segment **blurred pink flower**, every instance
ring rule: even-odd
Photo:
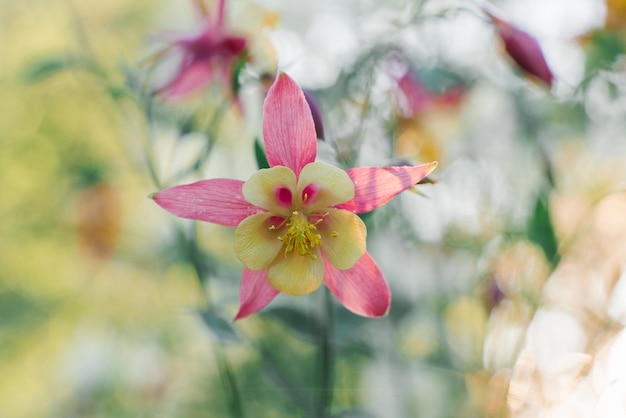
[[[531,75],[542,81],[551,88],[553,81],[553,74],[549,67],[539,44],[534,37],[490,13],[487,13],[495,25],[499,35],[503,41],[505,49],[508,54],[526,74]]]
[[[310,108],[300,87],[286,74],[280,74],[270,89],[265,99],[263,120],[263,136],[270,168],[257,171],[247,182],[231,179],[211,179],[165,189],[152,196],[156,203],[175,216],[235,227],[234,242],[235,253],[244,265],[240,296],[240,307],[235,319],[246,317],[264,307],[280,292],[295,296],[309,294],[325,284],[346,308],[359,315],[377,317],[387,313],[390,302],[390,292],[382,273],[366,250],[366,226],[355,213],[368,212],[380,206],[426,177],[436,166],[435,162],[413,167],[365,167],[343,170],[315,160],[317,148],[315,128]]]
[[[245,51],[247,44],[247,38],[231,34],[224,26],[224,16],[225,0],[219,0],[215,20],[211,20],[209,16],[203,16],[204,20],[200,29],[195,35],[178,37],[173,42],[169,49],[181,53],[180,63],[174,77],[158,91],[171,98],[175,98],[187,95],[204,87],[214,80],[229,88],[232,86],[232,79],[235,65],[237,60]]]
[[[404,99],[401,108],[405,117],[412,117],[421,113],[432,105],[432,94],[408,69],[402,76],[397,79],[397,86]]]
[[[401,112],[403,117],[410,118],[415,117],[434,107],[442,107],[453,106],[459,103],[463,97],[465,92],[464,88],[460,86],[456,86],[440,93],[434,92],[427,88],[413,73],[409,68],[404,74],[396,79],[397,87],[403,98],[400,104]]]
[[[402,56],[398,53],[391,54],[391,63],[402,68],[400,74],[392,74],[398,94],[398,113],[405,118],[414,118],[434,108],[443,108],[457,106],[461,101],[465,93],[465,88],[459,83],[452,86],[447,86],[445,90],[441,91],[434,91],[430,88],[421,80],[413,66]]]

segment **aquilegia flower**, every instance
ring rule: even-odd
[[[390,300],[389,288],[380,270],[366,250],[366,226],[356,214],[370,211],[384,204],[396,195],[419,182],[436,167],[436,162],[413,167],[361,167],[345,171],[321,162],[315,162],[317,141],[314,124],[310,109],[300,87],[285,73],[279,75],[267,94],[264,105],[263,132],[266,153],[270,168],[258,170],[247,182],[231,179],[211,179],[169,188],[154,194],[153,198],[158,205],[176,216],[235,227],[234,248],[236,255],[244,265],[240,295],[240,305],[236,320],[245,317],[264,307],[280,292],[296,296],[309,294],[325,284],[342,304],[354,313],[365,316],[382,316],[388,311]]]
[[[225,0],[218,0],[217,10],[213,21],[209,16],[203,16],[204,21],[198,33],[192,36],[176,38],[170,48],[172,52],[177,51],[181,56],[179,66],[173,78],[169,81],[160,90],[164,95],[173,98],[184,96],[204,87],[214,80],[219,82],[226,86],[231,86],[235,63],[245,52],[247,44],[246,38],[229,33],[224,25]]]

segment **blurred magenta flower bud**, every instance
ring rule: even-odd
[[[488,12],[486,12],[495,25],[499,35],[503,41],[506,52],[525,73],[535,77],[551,87],[553,82],[553,74],[549,67],[539,44],[536,39],[524,31],[499,18]]]

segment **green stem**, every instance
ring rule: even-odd
[[[323,418],[330,417],[330,409],[333,397],[334,375],[334,354],[333,350],[334,322],[335,315],[333,301],[329,290],[324,287],[324,306],[326,317],[326,322],[323,328],[323,333],[320,348],[320,361],[321,365],[320,374],[320,390],[318,402],[315,404],[316,417]]]
[[[214,352],[217,365],[222,383],[228,393],[227,393],[229,401],[230,416],[236,418],[244,418],[245,416],[241,399],[234,374],[230,366],[227,358],[223,351],[221,343],[217,343],[214,348]]]

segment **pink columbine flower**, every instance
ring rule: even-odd
[[[322,162],[316,162],[316,132],[311,112],[301,88],[285,73],[279,75],[267,94],[264,105],[263,132],[266,153],[270,167],[256,172],[245,182],[232,179],[211,179],[165,189],[153,195],[155,202],[170,213],[180,217],[204,221],[237,228],[234,234],[234,251],[244,265],[240,294],[240,307],[235,319],[246,317],[264,307],[280,292],[296,296],[309,294],[325,284],[341,303],[354,313],[365,316],[383,316],[390,306],[390,291],[381,271],[366,250],[366,226],[356,214],[371,211],[420,181],[436,167],[436,162],[413,167],[360,167],[345,171]]]
[[[504,44],[506,52],[517,64],[524,72],[535,77],[551,87],[553,82],[553,74],[546,61],[544,55],[540,46],[536,39],[526,32],[521,30],[507,22],[487,12],[494,24]]]
[[[230,34],[224,27],[224,16],[225,0],[219,0],[214,22],[207,16],[203,17],[204,21],[198,33],[192,36],[175,39],[170,49],[175,50],[182,54],[179,66],[173,78],[163,87],[158,91],[171,98],[182,97],[198,90],[209,84],[212,80],[216,80],[229,87],[232,85],[233,67],[236,61],[244,52],[247,45],[246,38]]]

